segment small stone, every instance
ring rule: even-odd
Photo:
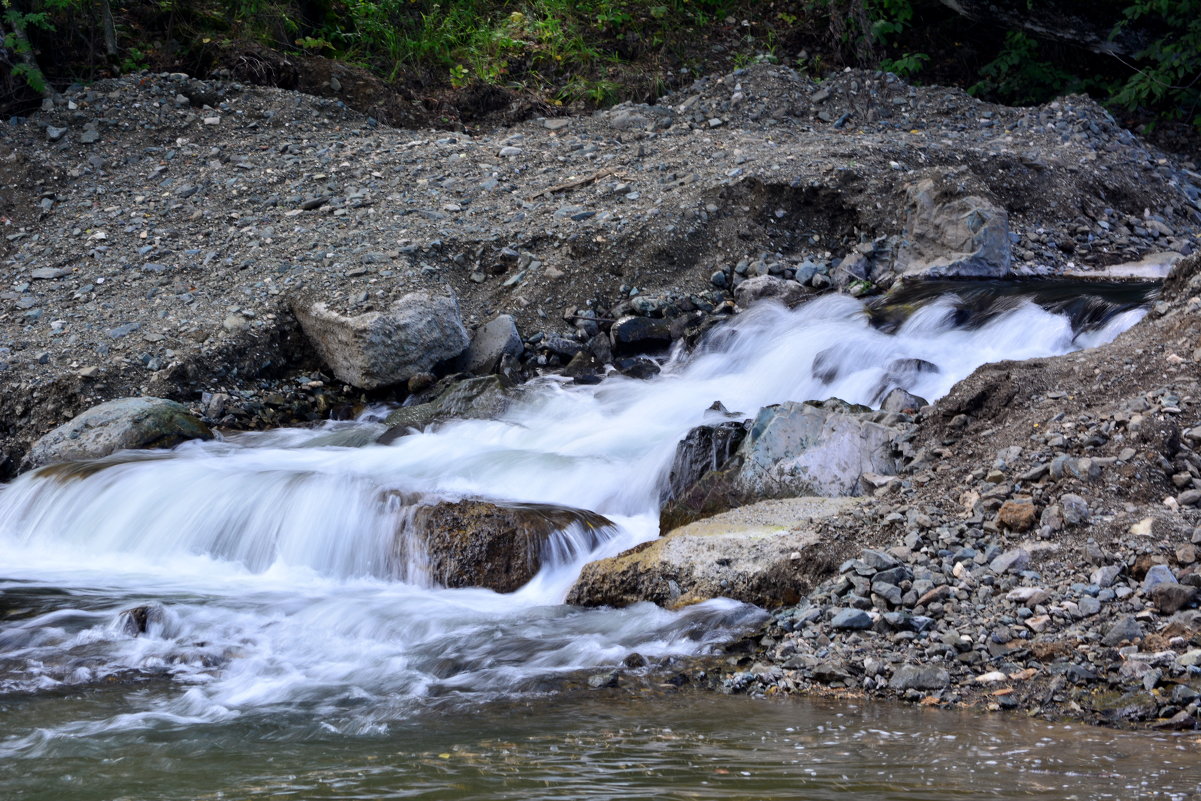
[[[1011,591],[1006,595],[1006,599],[1028,608],[1032,608],[1049,600],[1051,596],[1045,589],[1038,587],[1020,587]]]
[[[506,146],[499,149],[498,156],[505,158],[513,158],[522,155],[524,151],[521,148],[513,146]]]
[[[831,620],[830,624],[832,628],[844,630],[861,630],[870,628],[873,622],[871,616],[862,610],[856,609],[842,609],[837,612]]]
[[[1103,588],[1107,588],[1112,586],[1122,571],[1121,565],[1105,565],[1093,571],[1090,577],[1090,583],[1095,584],[1099,587]]]
[[[1164,583],[1176,583],[1176,577],[1172,570],[1167,565],[1157,564],[1149,568],[1143,581],[1143,591],[1146,593],[1151,591],[1156,585]]]
[[[1176,549],[1175,555],[1178,562],[1183,565],[1189,565],[1197,562],[1197,551],[1196,546],[1189,544],[1185,544]]]
[[[63,268],[41,268],[33,270],[30,274],[31,278],[39,280],[54,280],[69,275],[71,271]]]
[[[1089,522],[1090,512],[1087,502],[1079,495],[1068,493],[1061,496],[1059,503],[1063,510],[1063,518],[1065,523],[1069,525],[1079,525]]]
[[[1017,572],[1023,570],[1029,565],[1030,555],[1026,550],[1019,548],[1005,552],[993,559],[989,566],[992,571],[998,574],[1002,574],[1011,571]]]
[[[1194,506],[1201,502],[1201,490],[1191,489],[1180,493],[1176,498],[1177,502],[1182,506]]]
[[[889,683],[890,688],[896,690],[907,690],[911,689],[926,690],[937,690],[945,688],[950,682],[950,674],[944,668],[933,666],[922,666],[907,664],[897,669]]]
[[[1150,591],[1150,597],[1157,610],[1163,614],[1173,614],[1192,602],[1197,596],[1197,588],[1172,582],[1164,582],[1155,585]]]
[[[1133,615],[1124,615],[1114,623],[1102,638],[1102,645],[1109,647],[1114,647],[1125,641],[1132,641],[1142,638],[1145,634],[1142,626]]]
[[[1035,633],[1040,633],[1046,630],[1051,621],[1050,615],[1039,615],[1027,619],[1024,624]]]
[[[1147,517],[1132,525],[1129,529],[1129,534],[1136,536],[1150,536],[1152,533],[1152,529],[1154,522],[1154,518]]]
[[[901,564],[896,558],[885,552],[871,549],[865,549],[860,559],[868,566],[876,570],[886,570],[896,567]]]
[[[1014,532],[1025,532],[1032,528],[1037,519],[1037,514],[1035,506],[1031,500],[1027,499],[1010,500],[1003,503],[998,513],[997,522]]]
[[[65,136],[69,128],[63,127],[48,126],[46,129],[47,138],[52,142],[58,142]]]
[[[1091,596],[1085,596],[1080,599],[1077,605],[1081,617],[1089,617],[1098,614],[1101,609],[1101,602],[1097,599]]]

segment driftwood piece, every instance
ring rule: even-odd
[[[600,170],[588,176],[548,187],[541,190],[529,196],[528,200],[533,200],[545,195],[553,194],[581,187],[592,183],[600,179],[608,176],[617,174],[616,168],[609,167]]]

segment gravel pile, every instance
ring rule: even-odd
[[[623,105],[585,118],[539,119],[477,135],[387,128],[332,99],[171,74],[144,74],[99,82],[55,98],[31,118],[8,122],[0,142],[0,273],[0,393],[11,412],[0,427],[9,472],[35,437],[97,401],[144,392],[199,405],[203,393],[230,395],[264,409],[263,395],[283,395],[266,417],[251,409],[233,422],[250,427],[322,415],[355,395],[327,382],[289,311],[296,297],[318,299],[342,314],[381,310],[412,290],[454,290],[470,330],[501,313],[514,314],[533,368],[560,366],[595,335],[591,329],[625,310],[657,319],[692,316],[674,327],[676,336],[728,301],[742,281],[770,275],[813,292],[839,290],[867,295],[892,285],[910,183],[930,177],[994,199],[1008,214],[1017,275],[1099,268],[1158,252],[1188,253],[1201,226],[1195,164],[1173,162],[1120,128],[1090,100],[1071,97],[1034,110],[985,105],[955,90],[910,87],[893,76],[849,71],[818,84],[784,68],[762,66],[704,80],[654,106]],[[538,342],[575,342],[574,348],[538,348]]]

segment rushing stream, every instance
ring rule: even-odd
[[[1140,319],[1141,310],[1118,307],[1074,326],[1071,316],[1013,298],[983,319],[966,320],[949,298],[930,301],[886,333],[870,324],[859,301],[830,296],[792,311],[764,303],[718,330],[695,352],[675,355],[653,381],[612,378],[592,387],[545,378],[526,387],[522,400],[498,420],[456,422],[381,445],[362,445],[385,428],[376,415],[310,430],[290,429],[187,444],[169,453],[122,454],[99,463],[33,472],[0,489],[0,772],[0,798],[193,798],[254,796],[488,798],[511,797],[622,797],[622,786],[661,796],[655,780],[718,758],[754,774],[759,759],[773,762],[768,784],[745,783],[747,797],[778,798],[814,754],[796,743],[854,748],[855,722],[843,713],[829,742],[809,731],[832,712],[761,709],[773,732],[739,747],[746,700],[689,701],[703,722],[683,716],[677,704],[648,699],[645,711],[671,718],[638,739],[638,703],[622,712],[569,696],[511,715],[513,699],[532,698],[572,671],[617,664],[634,651],[653,661],[704,652],[758,621],[761,611],[719,600],[673,614],[646,604],[623,610],[582,610],[561,603],[583,563],[657,536],[658,501],[676,443],[692,426],[719,420],[713,401],[749,416],[767,403],[834,396],[870,405],[895,385],[934,400],[983,362],[1053,355],[1107,341]],[[596,548],[568,529],[534,581],[514,593],[439,588],[413,562],[398,573],[392,554],[406,499],[416,496],[552,503],[594,510],[617,523]],[[884,746],[835,769],[855,774],[893,758]],[[691,750],[667,756],[655,744],[678,726]],[[816,798],[863,786],[854,779],[814,783]],[[634,766],[608,791],[601,770],[608,760]],[[610,723],[627,732],[612,756],[599,732]],[[1130,740],[1172,762],[1177,745]],[[894,710],[884,729],[927,727]],[[698,792],[671,797],[737,797],[691,780]],[[805,736],[785,737],[787,714],[796,714]],[[941,798],[980,797],[969,781]],[[937,365],[938,370],[897,370],[914,358]],[[428,757],[440,748],[454,756],[458,742],[473,759]],[[527,771],[535,752],[561,756]],[[141,634],[126,610],[141,606]]]

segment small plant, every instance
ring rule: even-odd
[[[119,66],[122,73],[136,72],[148,69],[148,61],[147,54],[136,47],[131,47],[123,58]]]
[[[925,53],[907,53],[896,59],[883,59],[880,63],[880,69],[886,72],[890,72],[904,78],[911,78],[919,73],[929,59],[929,55]]]
[[[1166,108],[1160,115],[1169,119],[1192,118],[1191,123],[1201,129],[1201,0],[1137,0],[1124,10],[1124,18],[1115,27],[1112,35],[1116,36],[1135,21],[1143,20],[1160,25],[1165,33],[1135,54],[1136,70],[1112,96],[1111,101],[1115,104],[1131,109],[1147,106]]]
[[[1078,78],[1039,57],[1039,43],[1021,31],[1011,31],[1006,35],[1004,46],[995,59],[980,69],[981,80],[967,89],[971,95],[993,95],[1006,102],[1020,105],[1043,102],[1056,95],[1079,91],[1084,87]]]

